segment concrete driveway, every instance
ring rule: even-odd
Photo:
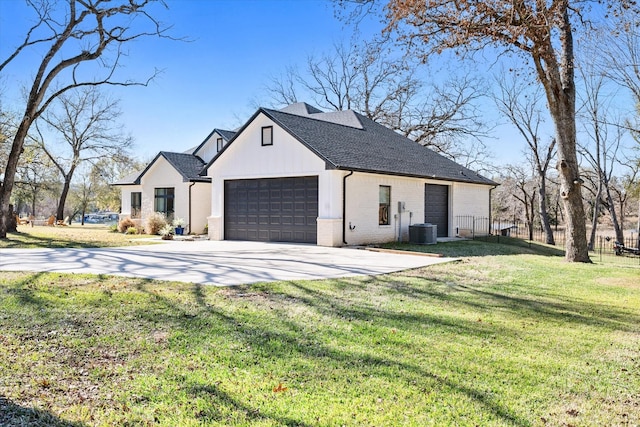
[[[423,256],[373,252],[365,250],[346,248],[329,248],[311,245],[225,241],[174,241],[158,245],[89,249],[0,249],[0,271],[31,271],[104,274],[225,286],[271,281],[333,278],[363,275],[375,275],[451,261],[451,258],[438,258]]]

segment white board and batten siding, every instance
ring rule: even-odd
[[[447,236],[454,236],[454,217],[458,215],[468,215],[488,218],[489,192],[491,186],[406,177],[391,176],[368,173],[355,173],[347,178],[346,241],[349,245],[380,243],[397,241],[400,233],[402,241],[408,241],[409,225],[425,222],[425,184],[447,185],[449,196]],[[391,186],[390,225],[380,225],[378,216],[379,204],[379,186]],[[399,212],[398,203],[404,201],[404,212]]]
[[[224,181],[229,180],[312,176],[318,176],[318,199],[317,244],[325,246],[343,246],[343,179],[350,171],[338,170],[326,170],[325,162],[308,148],[263,114],[258,114],[255,118],[209,168],[207,172],[212,179],[211,213],[208,218],[209,238],[221,241],[224,237]],[[447,235],[453,237],[453,217],[457,215],[488,216],[489,186],[419,178],[356,172],[347,178],[346,206],[344,239],[348,245],[369,244],[396,241],[399,232],[403,241],[408,240],[409,224],[424,223],[425,184],[446,185],[449,191],[448,208],[449,223]],[[391,186],[390,225],[379,225],[379,189],[381,185]],[[273,126],[273,145],[261,146],[262,130],[263,126]],[[398,212],[398,202],[404,202],[404,212]]]
[[[197,183],[185,182],[182,176],[168,163],[164,157],[159,157],[144,175],[141,180],[141,185],[122,186],[122,216],[131,216],[131,192],[142,192],[141,210],[142,224],[154,212],[155,206],[154,200],[156,188],[174,188],[174,218],[181,218],[185,220],[188,232],[203,233],[206,223],[206,218],[209,213],[211,196],[210,185],[206,183]],[[191,204],[192,208],[191,217],[192,223],[189,223],[189,189],[191,185]]]
[[[297,140],[261,112],[225,150],[207,170],[207,176],[212,178],[211,212],[208,219],[210,240],[222,240],[224,236],[224,181],[228,180],[315,176],[319,176],[325,169],[324,161],[317,156]],[[273,126],[273,145],[262,146],[262,127]]]

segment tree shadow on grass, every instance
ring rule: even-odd
[[[213,316],[219,321],[224,322],[226,331],[234,336],[250,354],[238,355],[236,363],[248,362],[258,364],[271,360],[301,358],[314,365],[327,365],[327,376],[337,367],[358,373],[364,367],[372,374],[393,383],[405,376],[404,383],[409,384],[420,378],[465,395],[499,418],[518,426],[529,425],[526,420],[486,392],[437,374],[427,367],[397,359],[392,356],[374,349],[364,350],[338,344],[331,344],[322,337],[308,334],[308,326],[286,315],[280,316],[278,310],[286,311],[288,306],[304,306],[330,317],[357,322],[367,322],[371,320],[396,325],[410,322],[415,328],[419,324],[429,323],[456,333],[481,336],[488,334],[486,325],[471,321],[452,324],[446,319],[395,312],[356,302],[332,301],[332,297],[313,289],[312,282],[288,282],[297,291],[295,295],[284,295],[287,304],[282,305],[283,294],[259,290],[254,287],[237,287],[225,289],[225,295],[232,300],[243,301],[266,314],[274,317],[273,321],[250,321],[233,315],[234,311],[225,310],[223,306],[208,304],[203,286],[194,284],[191,288],[192,296],[202,312],[195,314],[171,300],[153,292],[152,285],[141,283],[135,287],[140,291],[150,293],[155,300],[166,307],[164,320],[179,329],[193,330],[198,323],[197,317]],[[207,395],[214,398],[220,405],[227,406],[253,421],[272,420],[284,425],[305,425],[303,421],[258,410],[246,402],[225,392],[215,382],[211,384],[196,383],[188,387],[188,392],[195,396]],[[191,334],[189,343],[196,348],[208,340],[208,334]],[[199,414],[205,419],[216,420],[220,416],[213,405]],[[349,283],[343,283],[340,287],[346,287]]]
[[[553,246],[507,237],[489,236],[475,240],[464,240],[439,243],[435,245],[421,245],[406,243],[390,243],[382,246],[386,248],[415,252],[432,253],[438,254],[448,257],[475,257],[505,255],[518,255],[525,254],[558,257],[562,257],[565,253],[563,249]]]
[[[231,334],[242,346],[246,354],[234,355],[234,362],[257,364],[274,360],[300,357],[319,366],[326,366],[327,376],[334,367],[358,374],[362,369],[389,382],[409,384],[420,379],[463,395],[500,419],[512,425],[523,426],[531,424],[518,411],[501,402],[500,397],[484,391],[481,383],[476,387],[454,376],[444,375],[436,369],[417,361],[405,360],[376,348],[365,349],[361,346],[348,346],[335,335],[335,340],[325,339],[335,331],[325,327],[321,334],[309,334],[309,323],[298,315],[289,315],[288,310],[303,309],[330,321],[359,323],[376,322],[377,326],[418,328],[423,324],[454,334],[483,337],[489,334],[518,334],[508,329],[477,322],[460,320],[453,322],[447,317],[422,312],[398,311],[389,306],[373,304],[368,298],[366,280],[334,280],[330,288],[315,286],[315,282],[297,281],[278,286],[266,285],[234,287],[216,291],[225,293],[211,298],[210,290],[201,285],[183,286],[189,300],[165,296],[156,289],[157,282],[146,280],[134,280],[132,288],[147,295],[154,304],[154,312],[147,312],[147,307],[137,308],[140,318],[188,333],[187,351],[197,352],[200,345],[212,339],[211,332],[203,329],[203,325],[219,323],[223,333]],[[375,278],[378,293],[397,292],[398,298],[410,298],[426,303],[431,299],[445,298],[449,302],[483,310],[504,307],[532,318],[542,316],[570,323],[592,322],[613,329],[632,327],[626,322],[639,322],[638,316],[632,316],[625,321],[622,313],[611,313],[604,307],[568,300],[555,300],[551,306],[521,297],[457,285],[452,294],[418,283],[399,286],[404,280],[399,274]],[[214,401],[197,416],[204,421],[214,421],[223,416],[214,406],[219,403],[239,415],[256,422],[272,420],[282,425],[305,425],[302,420],[295,420],[296,408],[291,408],[289,416],[253,407],[248,399],[229,394],[215,382],[209,383],[187,380],[186,391],[194,396],[209,397]],[[253,311],[261,313],[259,318],[243,315],[242,305],[250,306]],[[353,297],[341,293],[350,291],[358,292]],[[237,307],[227,310],[226,304]],[[578,316],[574,313],[590,313]],[[33,303],[27,298],[24,303]]]
[[[23,406],[15,403],[0,395],[0,425],[6,427],[20,427],[24,426],[37,427],[84,427],[85,424],[78,422],[66,421],[47,411],[31,407]]]
[[[480,281],[477,286],[463,284],[456,280],[455,275],[450,273],[446,280],[436,277],[429,277],[424,286],[406,285],[402,272],[371,279],[397,293],[410,298],[416,298],[429,299],[461,306],[471,307],[478,310],[487,311],[499,309],[506,309],[521,317],[528,317],[534,320],[550,320],[572,324],[593,326],[605,328],[610,331],[637,331],[640,324],[640,314],[596,302],[589,302],[562,295],[516,295],[484,288]],[[460,279],[469,281],[468,276]],[[411,277],[414,281],[417,277]]]
[[[19,232],[8,233],[8,237],[2,241],[1,248],[11,249],[22,248],[95,248],[103,246],[105,244],[78,241],[76,238],[64,238],[60,236],[54,236],[48,237],[35,235],[17,231]]]
[[[224,417],[216,409],[220,405],[228,407],[235,412],[234,418],[239,415],[252,423],[258,422],[275,421],[278,425],[289,426],[309,427],[312,425],[288,417],[271,415],[261,412],[260,408],[255,408],[240,400],[235,398],[223,390],[216,384],[198,384],[188,384],[187,389],[188,393],[194,397],[201,397],[210,400],[215,400],[218,405],[212,405],[211,409],[207,410],[203,410],[197,414],[197,418],[203,422],[225,422]]]

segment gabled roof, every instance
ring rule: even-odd
[[[158,156],[162,155],[182,176],[184,182],[198,181],[201,182],[209,182],[211,179],[204,179],[199,174],[200,170],[204,167],[205,163],[200,157],[194,155],[170,152],[160,152]]]
[[[227,142],[232,139],[236,132],[222,129],[214,128],[204,139],[199,145],[186,151],[185,153],[193,154],[195,155],[207,142],[211,137],[216,132]]]
[[[493,181],[486,178],[366,117],[353,111],[347,111],[328,113],[292,114],[285,111],[260,108],[252,117],[236,134],[229,144],[208,163],[201,173],[206,175],[206,170],[234,141],[253,120],[258,114],[263,113],[326,162],[328,168],[424,178],[489,185],[498,185]]]
[[[199,157],[192,154],[161,151],[147,166],[143,171],[133,173],[112,185],[139,185],[142,178],[145,174],[160,157],[165,158],[168,163],[183,177],[183,182],[211,182],[210,178],[201,176],[200,177],[199,173],[205,165],[205,162]]]
[[[112,185],[135,185],[138,179],[141,174],[141,171],[136,171],[129,174],[117,181],[111,184]]]

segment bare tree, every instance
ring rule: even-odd
[[[538,195],[538,211],[542,227],[545,232],[545,240],[547,244],[556,245],[547,208],[548,199],[546,192],[547,174],[550,163],[555,153],[555,140],[553,139],[548,143],[541,142],[540,131],[540,126],[543,122],[541,105],[543,96],[538,85],[516,83],[516,79],[503,76],[496,78],[498,92],[493,96],[499,111],[515,126],[527,144],[528,149],[525,154],[534,168],[536,176]]]
[[[28,52],[45,52],[34,69],[27,87],[27,96],[18,126],[4,168],[4,178],[0,186],[0,238],[6,238],[7,222],[10,217],[9,206],[10,197],[13,190],[18,163],[25,141],[34,122],[56,98],[73,88],[85,86],[112,85],[128,86],[133,85],[146,85],[149,80],[141,82],[117,77],[120,63],[125,54],[123,49],[126,44],[138,39],[149,36],[166,37],[167,28],[154,18],[150,9],[155,4],[167,7],[163,0],[67,0],[63,2],[44,0],[27,0],[27,4],[35,13],[35,22],[26,31],[25,37],[6,58],[0,60],[0,75],[20,56]]]
[[[567,224],[566,260],[573,262],[590,262],[587,245],[585,217],[582,200],[576,142],[576,103],[574,41],[574,31],[587,27],[585,9],[589,2],[580,0],[541,1],[537,0],[453,1],[430,0],[418,1],[388,0],[385,7],[387,22],[386,33],[396,32],[412,53],[426,60],[431,54],[450,49],[477,51],[489,46],[501,48],[503,52],[515,51],[531,61],[537,77],[544,89],[550,114],[555,126],[558,157],[557,169],[562,188],[561,192]],[[605,2],[611,15],[636,14],[635,0],[610,0]],[[358,0],[360,10],[366,10],[376,0]],[[339,5],[349,1],[338,0]]]
[[[56,214],[58,220],[64,219],[65,204],[75,172],[80,165],[86,162],[93,163],[105,157],[117,156],[128,150],[132,143],[132,139],[124,135],[121,127],[116,124],[121,112],[119,108],[119,102],[110,99],[94,87],[87,87],[64,93],[57,98],[55,102],[41,118],[60,140],[65,149],[57,150],[56,144],[47,143],[40,132],[41,147],[58,170],[63,178],[63,183]]]
[[[601,198],[604,196],[606,200],[606,206],[611,218],[617,240],[622,242],[624,236],[618,220],[615,207],[611,193],[611,183],[623,135],[625,131],[619,120],[617,126],[610,116],[610,110],[608,104],[612,98],[602,99],[605,82],[605,77],[590,70],[583,71],[582,75],[585,87],[582,97],[583,104],[580,111],[584,118],[584,126],[586,137],[579,145],[579,151],[593,169],[597,177],[597,190],[594,202],[594,214],[589,245],[593,247]]]
[[[47,193],[59,188],[59,184],[57,173],[52,163],[44,151],[36,144],[32,142],[25,144],[25,149],[18,166],[15,183],[17,196],[22,195],[29,204],[30,215],[36,216],[38,208],[38,202],[42,200],[45,192]],[[15,197],[18,201],[21,197]]]
[[[421,65],[392,53],[389,45],[379,41],[349,48],[336,44],[332,53],[308,57],[304,73],[289,65],[282,75],[272,78],[265,88],[274,105],[285,105],[311,98],[318,107],[334,111],[352,109],[446,156],[477,170],[486,166],[488,151],[481,138],[486,136],[487,124],[481,120],[476,102],[484,93],[483,86],[479,79],[470,77],[450,78],[439,84],[425,85],[416,74]]]
[[[515,165],[511,165],[506,168],[513,178],[515,183],[516,189],[513,193],[513,197],[522,204],[522,205],[529,234],[529,240],[533,240],[536,199],[536,195],[537,191],[536,184],[537,179],[534,179],[525,172],[527,168],[525,167]]]
[[[638,204],[637,240],[636,246],[640,248],[640,183],[636,179],[640,165],[640,124],[638,118],[640,114],[640,30],[632,18],[620,23],[620,29],[598,45],[601,50],[600,68],[606,77],[612,80],[630,92],[635,103],[636,117],[634,121],[629,120],[626,124],[626,128],[631,132],[637,144],[633,154],[623,162],[630,170],[627,176],[625,189],[628,193],[639,197]]]

